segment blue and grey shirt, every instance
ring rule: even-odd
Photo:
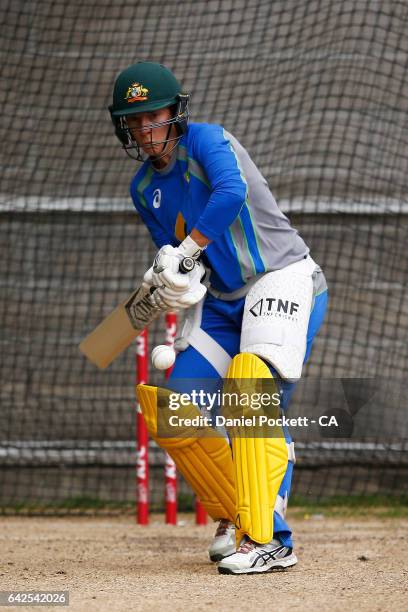
[[[282,268],[301,259],[310,252],[308,247],[279,208],[264,178],[243,146],[230,134],[219,125],[191,123],[180,141],[168,166],[162,170],[155,169],[149,161],[145,161],[132,180],[130,190],[135,207],[140,214],[158,248],[166,244],[178,246],[194,227],[212,241],[203,254],[203,262],[211,271],[210,283],[216,289],[223,292],[231,292],[240,288],[257,274]]]

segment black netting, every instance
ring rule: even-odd
[[[2,62],[0,139],[2,143],[0,205],[0,310],[1,324],[0,504],[3,509],[61,503],[132,502],[135,496],[135,446],[134,351],[130,349],[104,373],[85,362],[76,347],[84,335],[138,284],[155,251],[131,204],[127,188],[136,167],[119,149],[107,110],[116,73],[140,58],[160,61],[170,67],[192,96],[192,120],[221,123],[240,139],[267,178],[273,192],[325,271],[330,291],[330,310],[305,373],[317,380],[361,379],[368,398],[354,422],[364,417],[370,428],[356,427],[350,442],[300,439],[294,493],[315,499],[333,495],[366,494],[399,494],[406,489],[407,463],[406,379],[408,367],[407,253],[408,93],[406,70],[408,55],[406,2],[362,0],[345,1],[183,0],[178,2],[97,0],[5,0],[0,4]],[[162,454],[152,448],[152,503],[159,508],[162,497]],[[332,410],[342,393],[328,398],[325,384],[317,400]],[[160,320],[151,331],[151,344],[164,341],[164,323]],[[369,390],[368,378],[381,382],[374,395]],[[297,393],[293,409],[306,401]],[[312,407],[317,401],[312,392],[307,400]]]

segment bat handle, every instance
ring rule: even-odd
[[[186,257],[180,262],[179,266],[179,270],[181,274],[186,274],[193,270],[196,262],[195,261],[192,257]],[[154,291],[155,291],[157,287],[153,286],[149,290],[151,295]]]
[[[179,272],[185,274],[191,272],[194,268],[195,264],[195,260],[191,257],[186,257],[180,262],[179,267]]]

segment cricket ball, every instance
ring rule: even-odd
[[[171,367],[175,363],[176,354],[173,348],[167,345],[158,345],[152,350],[151,357],[152,363],[155,368],[159,370],[165,370]]]

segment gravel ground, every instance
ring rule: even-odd
[[[306,518],[292,517],[291,524],[296,536],[296,550],[299,560],[298,565],[288,571],[249,576],[221,576],[209,561],[206,550],[215,526],[198,527],[193,524],[191,515],[180,515],[180,525],[173,527],[164,525],[162,517],[154,515],[148,528],[135,525],[132,517],[96,518],[44,518],[0,517],[0,590],[69,590],[71,610],[148,611],[224,610],[243,611],[248,605],[277,612],[298,610],[349,611],[382,611],[386,609],[408,609],[408,518],[379,518],[369,514],[365,517],[329,518],[319,515]]]

